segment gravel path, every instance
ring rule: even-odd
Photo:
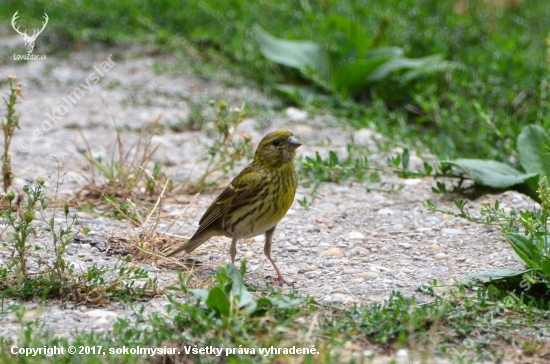
[[[349,185],[323,184],[318,197],[310,208],[302,208],[297,201],[279,225],[275,234],[272,255],[286,279],[295,282],[294,289],[325,302],[359,303],[378,302],[388,297],[392,290],[399,290],[409,296],[416,294],[419,301],[429,300],[416,291],[419,286],[435,279],[444,284],[471,273],[497,268],[521,268],[497,228],[471,224],[463,220],[428,212],[420,203],[430,198],[437,206],[453,208],[452,197],[431,193],[432,179],[402,180],[394,176],[382,175],[383,181],[404,186],[403,190],[390,193],[366,192],[365,186],[358,184]],[[55,155],[62,163],[61,198],[69,198],[85,184],[90,172],[85,161],[76,151],[84,146],[79,133],[85,136],[95,153],[108,157],[113,140],[113,129],[110,115],[98,95],[103,97],[119,125],[135,128],[161,115],[164,123],[186,119],[190,110],[187,100],[224,99],[229,105],[254,104],[272,108],[272,103],[265,95],[245,87],[233,88],[189,74],[154,73],[153,66],[158,63],[169,64],[175,60],[136,55],[135,48],[110,52],[77,52],[68,58],[0,65],[0,76],[15,74],[22,81],[24,98],[18,107],[21,127],[14,138],[13,169],[16,174],[15,187],[20,189],[25,182],[48,176],[47,186],[54,187],[58,164],[48,155]],[[246,119],[240,126],[241,130],[251,134],[255,143],[269,130],[282,127],[292,130],[304,144],[299,150],[302,155],[327,154],[330,149],[345,153],[347,143],[353,135],[357,144],[374,151],[373,132],[366,130],[345,132],[331,116],[310,117],[299,110],[290,109],[280,114],[274,113],[269,126],[256,130],[259,118]],[[28,303],[28,318],[35,317],[59,334],[68,335],[75,325],[102,330],[110,327],[115,318],[134,315],[128,305],[113,303],[103,307],[81,306],[64,310],[57,304]],[[200,159],[205,154],[200,143],[212,138],[201,132],[174,133],[167,128],[152,141],[161,145],[155,158],[166,161],[165,174],[182,177],[201,167]],[[85,96],[39,139],[32,134],[63,101],[110,53],[115,65],[93,89],[94,93]],[[248,257],[247,283],[263,286],[267,276],[275,274],[263,253],[263,236],[239,242],[237,258]],[[228,261],[229,238],[213,238],[190,255],[202,263],[192,269],[197,277],[204,277]],[[126,222],[79,212],[80,225],[91,227],[93,238],[100,241],[112,236],[134,236],[140,231]],[[214,190],[198,196],[170,232],[189,237],[196,229],[200,216],[220,191]],[[116,260],[87,243],[71,245],[65,257],[80,269],[87,270],[93,263],[113,265]],[[477,211],[482,203],[500,201],[501,207],[513,209],[531,209],[535,203],[527,197],[514,191],[497,195],[488,195],[470,203],[471,211]],[[163,231],[193,196],[177,195],[169,198],[162,208],[167,219],[160,221],[159,231]],[[144,262],[143,268],[159,280],[160,287],[175,283],[177,271]],[[19,328],[13,315],[0,318],[0,336],[13,336]],[[167,302],[163,296],[143,303],[148,312],[162,311]],[[0,264],[6,264],[10,255],[8,249],[0,246]],[[385,153],[372,156],[373,163],[385,165]],[[17,148],[25,138],[33,145],[25,152]],[[299,189],[298,198],[309,195],[309,189]],[[136,139],[136,133],[124,133],[129,142]],[[330,147],[319,145],[330,137]],[[40,237],[36,244],[47,244]],[[1,42],[14,41],[9,36]]]

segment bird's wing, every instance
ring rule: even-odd
[[[208,228],[219,218],[246,199],[249,196],[254,194],[259,189],[261,181],[261,177],[259,176],[257,167],[252,163],[240,173],[216,199],[209,207],[203,215],[199,223],[199,227],[194,235],[198,235],[203,231]]]

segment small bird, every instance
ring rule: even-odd
[[[292,132],[285,130],[278,130],[268,134],[262,139],[257,148],[252,162],[239,174],[208,208],[200,220],[198,228],[190,240],[172,251],[166,256],[172,256],[183,250],[189,253],[213,236],[224,236],[232,238],[230,250],[231,259],[234,264],[236,252],[236,244],[239,239],[251,238],[261,234],[265,234],[264,253],[273,266],[278,276],[274,281],[291,285],[283,277],[270,255],[272,240],[277,223],[284,217],[294,200],[298,179],[294,161],[297,148],[301,146],[300,142],[294,138]]]

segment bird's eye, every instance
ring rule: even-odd
[[[281,142],[279,142],[281,141],[277,139],[275,140],[271,143],[275,146],[279,146]]]

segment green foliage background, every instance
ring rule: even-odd
[[[368,93],[354,99],[330,97],[303,101],[300,106],[315,112],[332,112],[354,127],[368,126],[409,145],[426,146],[439,156],[444,158],[469,157],[503,160],[515,154],[515,142],[522,126],[533,123],[548,129],[548,48],[546,44],[549,30],[550,1],[527,0],[516,6],[497,6],[491,1],[456,0],[318,1],[261,0],[252,2],[219,0],[157,1],[104,0],[56,1],[2,1],[0,17],[4,35],[14,31],[9,26],[12,14],[18,9],[21,16],[18,23],[28,28],[38,27],[45,11],[51,20],[41,38],[46,40],[49,54],[84,48],[91,43],[100,42],[110,45],[137,42],[156,45],[191,62],[195,69],[210,75],[221,69],[228,70],[233,78],[258,85],[270,92],[274,84],[290,79],[297,83],[304,82],[298,72],[272,63],[263,58],[251,37],[255,22],[279,38],[317,41],[330,47],[319,31],[320,20],[332,14],[344,16],[360,24],[371,39],[381,46],[396,46],[404,48],[406,57],[417,58],[439,53],[444,59],[462,64],[464,68],[400,86],[398,75],[374,86]]]

